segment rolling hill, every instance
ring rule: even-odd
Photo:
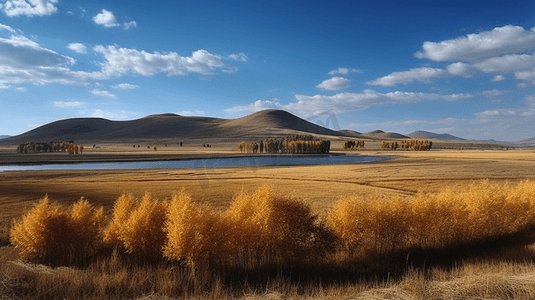
[[[439,134],[431,132],[425,131],[415,131],[406,135],[410,137],[417,139],[426,139],[447,140],[461,140],[459,141],[465,140],[465,139],[448,134]]]
[[[10,137],[9,135],[0,135],[0,139],[4,139]]]
[[[121,141],[134,140],[179,138],[183,139],[204,138],[232,139],[245,138],[253,138],[267,136],[293,134],[317,134],[339,136],[344,136],[343,133],[314,124],[285,111],[279,110],[265,110],[237,119],[226,119],[203,117],[182,116],[174,114],[157,114],[134,120],[126,121],[115,121],[99,118],[77,118],[61,120],[44,125],[20,135],[0,140],[0,144],[14,144],[35,141],[71,140],[78,141]]]

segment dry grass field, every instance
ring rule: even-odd
[[[59,267],[55,268],[20,261],[19,254],[9,244],[9,233],[14,219],[18,219],[47,194],[51,201],[70,206],[83,197],[96,207],[103,206],[106,215],[111,216],[114,203],[125,192],[139,199],[148,192],[155,199],[170,200],[174,192],[183,189],[190,195],[193,204],[202,205],[221,213],[229,209],[233,200],[241,191],[252,192],[264,185],[272,185],[275,194],[299,199],[310,207],[313,213],[324,219],[340,200],[352,197],[383,199],[409,198],[422,193],[436,193],[447,188],[457,191],[466,190],[475,182],[486,179],[491,183],[507,183],[514,185],[525,179],[535,180],[535,152],[527,150],[441,150],[420,152],[397,151],[393,152],[372,151],[358,152],[362,155],[397,155],[396,159],[376,163],[320,166],[256,167],[191,170],[160,169],[156,170],[54,171],[0,173],[0,288],[0,298],[123,298],[156,299],[175,296],[205,299],[233,298],[256,299],[306,299],[311,298],[334,299],[531,299],[535,298],[535,245],[531,244],[531,232],[523,233],[521,243],[508,239],[449,251],[456,254],[449,256],[440,251],[422,254],[414,260],[392,254],[370,264],[358,263],[327,270],[322,267],[293,271],[270,271],[249,275],[248,284],[231,287],[228,283],[229,274],[206,272],[189,273],[176,265],[165,263],[142,265],[127,262],[115,254],[86,266],[71,268]],[[146,147],[134,148],[130,145],[114,145],[97,149],[89,148],[75,160],[111,160],[166,159],[237,154],[230,144],[208,149],[198,145],[189,147],[158,147],[158,152]],[[46,158],[53,161],[65,159],[66,155],[51,155]],[[18,158],[3,153],[5,161]],[[325,275],[310,276],[311,271]],[[233,277],[240,278],[246,275],[239,273]]]

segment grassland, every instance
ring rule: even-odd
[[[261,279],[253,278],[250,285],[232,289],[228,287],[225,277],[219,277],[213,274],[197,274],[195,280],[181,269],[164,265],[139,266],[125,264],[116,256],[80,269],[60,268],[54,269],[39,265],[26,264],[18,261],[18,255],[8,243],[8,233],[13,219],[18,218],[46,193],[53,200],[66,205],[72,204],[83,196],[96,206],[104,206],[106,213],[110,215],[114,201],[125,191],[140,198],[148,191],[154,198],[169,199],[173,191],[183,188],[190,194],[194,203],[206,205],[220,212],[228,209],[234,196],[243,190],[250,192],[265,184],[273,185],[278,194],[303,199],[321,219],[341,200],[354,196],[366,198],[370,196],[380,199],[412,197],[419,192],[433,193],[445,188],[456,190],[466,189],[475,181],[483,179],[498,183],[507,182],[515,184],[524,179],[535,179],[535,153],[531,151],[455,151],[396,152],[398,159],[370,164],[319,166],[239,168],[196,170],[75,171],[23,172],[0,173],[0,243],[5,246],[0,249],[0,267],[3,275],[0,287],[6,290],[19,286],[20,296],[29,298],[32,289],[43,298],[54,296],[54,286],[61,284],[72,291],[62,296],[83,298],[101,288],[110,295],[132,298],[141,297],[154,298],[180,290],[179,294],[195,298],[261,298],[265,299],[302,298],[336,298],[387,299],[391,296],[400,299],[437,299],[504,298],[530,299],[534,297],[535,249],[532,244],[524,245],[502,240],[468,249],[454,249],[457,254],[444,259],[435,259],[445,256],[442,252],[426,254],[423,264],[406,265],[406,258],[391,256],[376,265],[354,265],[349,268],[357,271],[347,275],[316,269],[310,271],[327,273],[306,281],[307,276],[272,274]],[[218,148],[193,151],[179,150],[185,155],[217,155]],[[127,153],[131,155],[157,155],[146,149],[145,153]],[[137,284],[138,295],[127,291]],[[119,155],[119,151],[110,151],[109,156]],[[383,152],[365,152],[374,156]],[[532,241],[529,235],[522,241]],[[177,284],[178,277],[186,278]],[[329,282],[326,277],[335,278]]]

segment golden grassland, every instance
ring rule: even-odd
[[[372,263],[356,262],[290,270],[265,270],[254,274],[201,272],[193,273],[179,264],[162,262],[142,265],[114,252],[80,267],[50,267],[21,262],[19,253],[10,246],[0,248],[1,292],[20,298],[81,298],[161,298],[165,295],[207,299],[230,298],[271,299],[300,298],[403,299],[439,299],[503,298],[530,299],[534,298],[535,254],[530,233],[523,232],[513,238],[457,248],[451,244],[439,245],[422,254],[415,250],[409,257],[390,252]],[[339,200],[353,198],[368,203],[378,203],[402,213],[390,220],[397,220],[417,205],[403,206],[417,201],[422,193],[436,193],[442,190],[467,191],[474,182],[486,178],[490,186],[515,186],[522,180],[535,178],[535,154],[531,151],[431,151],[418,153],[396,152],[398,159],[370,164],[323,166],[243,168],[196,170],[79,171],[67,172],[14,172],[0,173],[0,243],[7,246],[13,219],[18,219],[45,195],[64,206],[72,205],[83,196],[95,207],[103,206],[105,215],[115,221],[114,203],[125,192],[140,200],[148,192],[154,198],[170,202],[172,193],[183,188],[190,196],[191,205],[212,216],[228,215],[235,203],[233,199],[243,191],[251,193],[264,184],[273,185],[276,194],[300,199],[321,219],[326,219],[344,203]],[[369,249],[387,249],[378,239],[374,238]],[[352,258],[369,257],[369,251],[353,251]],[[409,237],[405,231],[406,241],[426,240],[430,237]],[[336,260],[350,255],[338,252]],[[445,253],[434,248],[450,247]],[[500,224],[487,220],[487,225]],[[132,222],[127,228],[139,226]],[[488,210],[497,210],[489,205]]]

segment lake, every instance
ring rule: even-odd
[[[22,165],[0,165],[0,172],[9,171],[38,171],[61,170],[109,170],[132,169],[181,169],[204,168],[254,167],[265,166],[317,165],[360,163],[370,163],[394,158],[391,156],[351,156],[328,155],[324,156],[254,156],[240,157],[218,158],[194,159],[163,161],[146,161],[124,162],[105,162],[83,163],[44,164]]]

